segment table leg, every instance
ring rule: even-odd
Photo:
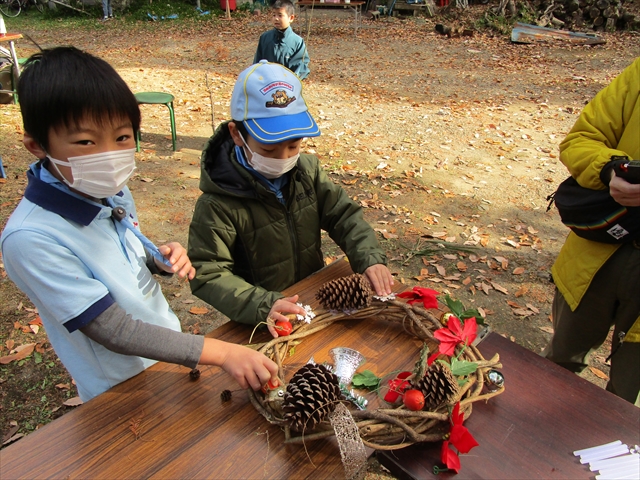
[[[18,103],[17,92],[16,94],[17,88],[17,84],[19,79],[20,73],[20,67],[14,43],[13,41],[9,41],[9,48],[13,63],[12,74],[13,77],[14,103]]]

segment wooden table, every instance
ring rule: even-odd
[[[462,468],[459,474],[441,473],[435,477],[432,472],[433,466],[440,463],[440,444],[423,444],[392,452],[378,452],[379,461],[401,479],[449,478],[457,480],[472,479],[562,479],[591,478],[595,475],[573,455],[573,451],[619,440],[630,446],[640,444],[640,409],[530,351],[492,332],[477,346],[485,357],[498,351],[503,365],[502,372],[505,378],[505,391],[485,404],[481,402],[474,403],[472,416],[464,423],[479,443],[469,454],[460,456]]]
[[[341,7],[351,9],[354,13],[354,35],[357,36],[358,30],[361,24],[361,20],[362,16],[361,12],[362,6],[367,2],[363,1],[354,1],[346,2],[342,0],[339,2],[328,2],[317,0],[300,0],[295,4],[298,6],[300,15],[303,11],[305,14],[305,32],[309,31],[309,20],[308,12],[316,8],[335,7]]]
[[[15,48],[15,40],[23,38],[22,34],[16,33],[7,33],[5,34],[0,34],[0,42],[9,42],[9,47],[10,55],[12,60],[13,84],[11,93],[15,94],[14,95],[14,101],[16,101],[15,89],[17,85],[17,81],[20,75],[20,67],[17,55]]]
[[[103,479],[134,478],[342,478],[344,473],[336,440],[323,440],[302,445],[285,445],[281,427],[270,425],[250,404],[248,397],[226,373],[217,367],[203,367],[199,381],[190,380],[189,368],[159,363],[30,434],[0,451],[0,473],[3,480],[18,478],[80,478]],[[339,322],[317,334],[308,337],[284,363],[289,366],[287,379],[313,356],[317,362],[331,361],[327,352],[333,347],[345,346],[357,349],[368,359],[362,368],[381,374],[402,368],[412,368],[422,344],[385,322],[368,319],[350,322]],[[326,281],[352,273],[348,262],[340,260],[287,290],[286,294],[299,294],[302,302],[316,309],[315,292]],[[252,327],[229,322],[213,332],[215,337],[238,343],[248,343]],[[219,395],[226,389],[233,390],[232,401],[223,403]],[[269,339],[266,332],[253,339],[258,342]],[[374,405],[378,398],[371,392],[368,396]],[[406,288],[398,283],[398,289]]]
[[[193,382],[186,367],[159,363],[0,451],[0,475],[3,480],[18,478],[80,478],[103,479],[136,478],[344,478],[338,446],[334,439],[285,446],[283,430],[268,423],[251,405],[246,391],[241,391],[230,377],[218,367],[203,367],[201,377]],[[465,423],[481,445],[462,458],[462,469],[456,478],[586,478],[594,476],[572,456],[571,451],[619,439],[628,444],[640,444],[640,409],[589,383],[525,349],[493,333],[479,347],[486,358],[499,351],[506,380],[506,392],[485,404],[475,402],[472,417]],[[380,375],[401,369],[413,368],[421,343],[383,322],[374,318],[338,323],[304,340],[286,361],[287,379],[313,355],[317,362],[330,361],[328,352],[332,347],[345,346],[359,350],[368,360],[360,369],[369,369]],[[402,478],[430,478],[433,465],[439,462],[440,443],[415,446],[381,455],[381,462]],[[342,259],[286,290],[287,294],[299,294],[302,302],[316,309],[315,292],[326,281],[352,273],[348,263]],[[252,328],[230,322],[212,332],[216,338],[247,344]],[[223,403],[219,394],[228,388],[233,391],[232,400]],[[366,395],[374,409],[379,401],[373,393]],[[268,340],[268,333],[261,333],[255,342]]]

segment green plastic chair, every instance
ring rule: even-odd
[[[159,104],[166,105],[169,110],[170,115],[172,142],[173,151],[176,151],[176,139],[177,137],[175,123],[175,118],[173,104],[174,96],[170,94],[161,92],[140,92],[135,94],[138,105],[145,104]],[[140,144],[140,131],[138,131],[136,138],[136,151],[140,151],[139,142]]]

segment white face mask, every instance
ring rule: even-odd
[[[112,196],[120,192],[136,169],[134,156],[135,148],[130,149],[110,151],[89,155],[69,157],[67,162],[55,159],[48,155],[49,159],[68,186],[80,192],[95,198],[104,198]],[[57,165],[70,167],[74,182],[69,182],[60,172]]]
[[[247,160],[251,167],[268,179],[275,179],[280,177],[291,170],[296,165],[300,155],[299,153],[286,159],[279,159],[269,158],[253,152],[249,147],[242,136],[240,135],[245,146],[251,154],[251,159]]]

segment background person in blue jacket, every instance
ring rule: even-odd
[[[293,3],[288,0],[276,0],[272,6],[273,24],[275,28],[266,32],[261,35],[253,63],[257,63],[262,59],[283,65],[294,72],[302,81],[311,73],[308,67],[310,58],[304,40],[293,31],[290,26],[295,17],[295,11]]]

